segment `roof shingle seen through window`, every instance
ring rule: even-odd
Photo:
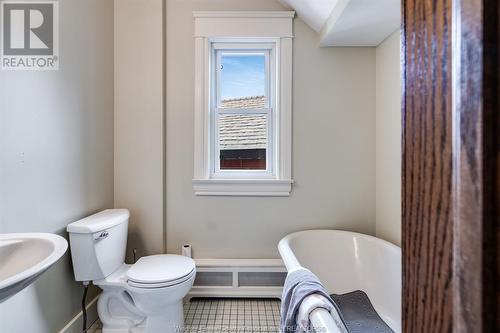
[[[254,114],[224,114],[219,116],[219,132],[220,150],[253,149],[267,149],[267,116]],[[265,108],[265,96],[256,96],[254,97],[225,100],[221,101],[221,108],[229,108],[238,109],[253,108]]]
[[[244,109],[248,109],[265,108],[266,100],[265,96],[254,96],[250,97],[222,100],[220,106],[221,108]]]

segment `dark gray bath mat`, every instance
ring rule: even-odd
[[[352,292],[340,295],[334,294],[330,295],[339,308],[349,333],[395,333],[380,317],[372,305],[367,295],[362,291],[358,290]]]

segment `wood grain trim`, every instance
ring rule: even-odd
[[[403,332],[500,332],[500,233],[499,229],[500,209],[500,24],[500,5],[497,0],[409,0],[402,2],[403,58],[403,319]]]
[[[454,252],[453,256],[454,286],[454,332],[489,332],[500,331],[499,294],[500,281],[498,276],[499,264],[499,183],[500,129],[499,94],[499,7],[498,0],[455,0],[454,7],[455,30],[453,46],[454,58],[454,93],[456,100],[454,110],[455,151],[454,176]]]
[[[453,234],[452,223],[452,119],[451,96],[451,0],[413,0],[403,2],[403,63],[404,67],[403,98],[403,231],[402,247],[403,252],[403,332],[450,332],[452,328],[452,255]]]

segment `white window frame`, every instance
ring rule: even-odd
[[[211,144],[212,150],[210,155],[211,179],[272,179],[276,178],[276,172],[277,158],[274,153],[276,150],[275,144],[278,139],[274,137],[276,132],[275,127],[276,120],[274,119],[276,106],[276,41],[271,42],[267,41],[258,42],[254,41],[250,42],[246,41],[242,42],[235,41],[231,42],[220,42],[213,40],[211,44],[212,69],[211,69],[212,87],[211,111],[210,109],[212,131],[210,131],[211,135]],[[265,114],[267,119],[266,123],[267,127],[266,166],[266,170],[240,170],[220,169],[220,161],[219,157],[220,151],[219,129],[218,126],[219,116],[226,114]],[[247,54],[264,53],[266,58],[265,78],[266,78],[265,96],[267,99],[267,103],[266,107],[259,109],[241,109],[219,108],[221,101],[220,75],[221,57],[221,53]]]
[[[196,195],[251,196],[289,196],[293,181],[291,176],[292,86],[292,27],[294,12],[193,12],[195,19],[195,111],[194,170],[193,187]],[[256,50],[269,49],[269,71],[268,104],[268,145],[266,151],[266,170],[220,170],[217,123],[217,118],[221,111],[225,113],[245,113],[240,109],[215,109],[219,104],[220,88],[215,85],[220,81],[215,77],[221,72],[216,70],[218,62],[217,50]]]

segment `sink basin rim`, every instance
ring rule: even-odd
[[[68,246],[66,239],[58,235],[47,233],[4,233],[0,235],[0,242],[5,241],[7,242],[12,241],[22,241],[28,239],[39,239],[53,243],[53,248],[50,254],[45,258],[36,264],[4,280],[0,281],[0,290],[16,284],[31,277],[42,273],[49,268],[61,258],[67,250]]]

